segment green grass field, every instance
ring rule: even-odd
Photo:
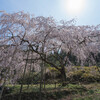
[[[65,86],[64,87],[59,84],[56,85],[56,89],[55,86],[55,84],[47,85],[45,86],[45,90],[43,86],[42,93],[43,100],[100,100],[100,84],[98,83],[94,83],[92,84],[69,84]],[[22,94],[23,97],[28,96],[24,99],[21,100],[39,100],[39,84],[37,85],[30,85],[28,89],[26,84],[25,86],[24,84]],[[12,97],[11,96],[13,97],[14,95],[14,98],[18,97],[18,94],[20,89],[20,85],[16,85],[12,86],[13,85],[8,85],[5,87],[9,88],[9,92],[8,93],[4,95],[4,99],[2,100],[14,100],[10,98]],[[33,99],[25,99],[29,96],[31,98],[35,98]],[[9,97],[10,99],[7,98]],[[16,98],[15,100],[17,100]]]

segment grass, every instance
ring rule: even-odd
[[[23,92],[38,92],[39,90],[40,85],[38,84],[36,85],[30,85],[29,88],[27,88],[28,86],[27,85],[23,85],[22,93]],[[8,88],[10,88],[8,89],[12,91],[8,94],[15,94],[19,92],[21,85],[15,84],[17,85],[9,85],[11,84],[5,86]],[[53,84],[48,84],[46,85],[45,86],[45,90],[48,91],[55,89],[55,85]],[[58,84],[56,84],[56,88],[60,88],[61,86]],[[44,86],[43,87],[44,89]]]
[[[44,99],[42,100],[51,100],[52,97],[52,100],[100,100],[100,84],[98,83],[94,83],[92,84],[81,84],[83,85],[75,84],[69,84],[65,86],[63,86],[63,87],[59,84],[56,85],[56,87],[55,89],[55,84],[47,85],[46,84],[46,89],[44,90],[43,88],[42,94]],[[23,88],[23,96],[24,98],[27,94],[27,98],[29,96],[30,98],[34,98],[33,97],[38,98],[36,99],[32,99],[34,100],[38,100],[39,98],[38,99],[39,96],[39,84],[37,85],[30,85],[29,89],[27,89],[27,85],[24,85]],[[9,85],[5,86],[10,89],[8,90],[12,90],[7,94],[6,95],[6,96],[15,95],[15,96],[18,95],[20,87],[20,85],[14,85],[16,86]],[[6,100],[12,100],[10,99],[3,99]],[[36,97],[35,96],[36,93],[37,95],[37,97]],[[22,100],[24,100],[23,98]],[[26,98],[25,100],[27,100]]]
[[[87,84],[83,85],[87,88],[88,91],[87,92],[83,92],[83,94],[79,95],[81,94],[77,94],[73,96],[74,99],[72,100],[100,100],[100,83],[96,83],[92,84]]]

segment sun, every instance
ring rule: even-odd
[[[70,15],[75,15],[76,16],[80,14],[84,11],[86,4],[86,0],[62,0],[62,6],[65,11]]]

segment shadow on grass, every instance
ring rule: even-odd
[[[86,88],[82,86],[69,84],[70,85],[68,85],[64,87],[58,86],[60,87],[53,89],[55,88],[48,88],[42,91],[42,100],[62,100],[60,99],[71,94],[75,94],[80,93],[87,91],[87,89]],[[39,91],[24,91],[22,94],[22,99],[20,100],[39,100]],[[2,100],[18,100],[19,95],[18,92],[17,93],[7,94],[3,96]]]

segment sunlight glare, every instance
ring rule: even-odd
[[[81,14],[84,10],[86,6],[86,0],[62,0],[62,6],[65,11],[70,15],[77,15]]]

